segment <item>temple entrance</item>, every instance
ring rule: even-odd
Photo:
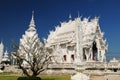
[[[96,42],[94,40],[92,49],[93,55],[93,60],[97,61],[97,54],[98,56],[97,51]]]

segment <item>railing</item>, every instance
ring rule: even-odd
[[[109,68],[113,69],[116,68],[120,69],[120,62],[111,62],[107,63],[103,62],[86,62],[83,66],[83,67],[88,68],[98,68],[96,69],[103,68],[104,69],[105,68]],[[48,68],[76,68],[76,65],[71,63],[71,64],[64,63],[60,63],[56,64],[52,63],[54,64],[50,64]]]
[[[51,64],[47,67],[50,68],[73,68],[76,67],[72,64],[59,63],[55,64],[57,63],[53,64],[55,63]]]

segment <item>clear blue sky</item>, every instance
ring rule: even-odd
[[[26,29],[27,30],[29,23],[31,19],[32,10],[36,11],[35,12],[35,19],[37,31],[41,40],[43,37],[47,38],[48,33],[49,35],[49,30],[53,30],[55,27],[55,26],[60,24],[60,22],[67,21],[70,13],[72,16],[72,18],[76,18],[78,15],[78,11],[80,15],[84,17],[89,17],[94,18],[92,17],[99,16],[100,18],[99,23],[103,32],[105,32],[105,39],[106,37],[109,45],[109,51],[107,56],[111,57],[115,57],[114,56],[119,58],[120,54],[120,12],[120,1],[118,0],[0,0],[0,41],[3,41],[4,45],[5,43],[5,48],[7,47],[9,50],[11,41],[12,39],[18,43],[20,38],[22,37],[22,33],[23,35]]]

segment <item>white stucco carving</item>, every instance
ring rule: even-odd
[[[69,63],[73,63],[76,59],[80,59],[81,61],[85,61],[92,60],[99,61],[103,62],[105,55],[106,52],[108,48],[106,41],[106,40],[103,39],[104,33],[102,32],[101,31],[99,24],[99,18],[96,17],[92,19],[86,18],[82,19],[81,17],[78,17],[73,20],[70,18],[71,19],[67,22],[63,22],[55,28],[55,31],[50,31],[50,35],[49,33],[47,40],[46,38],[46,47],[51,48],[53,52],[52,51],[53,56],[58,54],[58,53],[55,52],[59,50],[59,54],[58,59],[59,58],[62,58],[58,62],[62,63],[64,62]],[[64,48],[63,46],[64,44]],[[71,46],[71,50],[70,48]]]

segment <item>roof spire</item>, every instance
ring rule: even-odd
[[[7,48],[4,54],[8,54]]]
[[[78,10],[78,19],[80,17],[79,12]]]
[[[72,18],[70,13],[69,15],[69,19],[71,19]]]
[[[69,16],[69,20],[72,21],[72,18],[70,13]]]
[[[32,20],[34,20],[34,11],[32,11]]]
[[[32,11],[32,19],[31,19],[29,27],[35,27],[34,16],[34,11]]]

